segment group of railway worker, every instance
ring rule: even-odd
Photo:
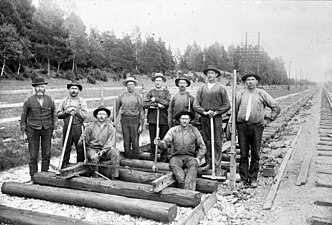
[[[155,73],[151,79],[156,87],[148,91],[144,97],[134,91],[138,81],[131,75],[122,83],[126,88],[125,92],[119,95],[116,101],[116,115],[119,115],[122,130],[125,158],[139,159],[139,135],[143,132],[145,109],[147,110],[147,121],[149,125],[150,145],[150,160],[155,161],[156,146],[161,151],[160,162],[166,162],[170,152],[169,166],[174,175],[179,187],[195,190],[198,168],[205,172],[212,168],[212,161],[215,161],[216,175],[221,176],[222,143],[223,139],[222,117],[231,107],[226,89],[217,79],[221,74],[215,65],[210,65],[203,72],[207,77],[207,82],[199,88],[194,98],[187,90],[191,83],[185,76],[181,75],[174,81],[179,90],[172,98],[169,90],[162,85],[167,79],[162,73]],[[45,93],[46,82],[43,77],[36,77],[32,84],[36,93],[25,100],[21,117],[21,129],[28,141],[30,157],[29,166],[31,179],[38,170],[37,166],[39,146],[41,146],[42,163],[41,170],[48,171],[50,162],[51,137],[57,125],[57,119],[64,119],[63,137],[67,139],[62,166],[66,166],[69,162],[72,145],[75,145],[77,156],[77,162],[83,162],[85,158],[84,150],[82,146],[86,145],[86,155],[89,161],[97,163],[102,160],[108,160],[110,164],[118,166],[120,159],[120,152],[115,146],[115,127],[108,119],[111,115],[111,111],[102,105],[93,111],[93,116],[97,119],[84,129],[83,123],[87,116],[87,103],[79,94],[84,87],[75,80],[66,85],[70,95],[61,101],[57,109],[53,99]],[[259,170],[259,154],[263,130],[266,125],[277,117],[280,112],[280,108],[274,99],[265,91],[257,88],[257,84],[261,77],[253,72],[249,72],[242,76],[242,80],[245,84],[246,88],[239,91],[236,97],[236,121],[241,156],[239,170],[241,180],[237,185],[239,189],[247,185],[257,188],[257,178]],[[202,127],[201,133],[194,125],[199,116]],[[213,121],[214,129],[214,140],[211,142],[211,121]],[[212,160],[211,143],[215,145],[215,160]],[[117,170],[113,170],[112,179],[116,179],[118,175]],[[265,114],[266,105],[272,111],[270,115]],[[67,134],[69,126],[71,131]]]

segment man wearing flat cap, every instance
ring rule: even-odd
[[[155,155],[155,147],[154,140],[156,136],[157,130],[157,123],[159,123],[159,136],[162,140],[169,128],[168,125],[168,108],[171,97],[170,92],[165,88],[161,85],[166,81],[166,77],[159,73],[155,73],[151,79],[155,85],[155,89],[149,90],[143,100],[143,108],[148,110],[147,117],[147,122],[149,125],[150,147],[150,160],[154,161]],[[167,159],[167,151],[163,151],[161,154],[161,161],[166,163]],[[157,109],[159,109],[160,114],[158,122],[157,120]]]
[[[72,121],[66,146],[62,166],[69,164],[71,149],[73,144],[75,145],[77,156],[77,162],[84,162],[84,154],[82,146],[79,146],[78,143],[80,137],[82,133],[83,122],[87,116],[87,104],[85,100],[81,97],[79,95],[83,88],[83,86],[76,81],[72,81],[71,83],[67,84],[67,88],[69,91],[69,96],[62,99],[58,107],[57,112],[58,118],[64,120],[63,133],[63,141],[64,143],[71,116],[72,117]]]
[[[222,146],[223,135],[222,124],[222,114],[226,113],[230,108],[230,104],[227,92],[225,87],[221,83],[217,82],[217,79],[221,74],[217,67],[213,65],[209,65],[203,72],[207,77],[208,82],[200,87],[199,88],[196,95],[194,105],[195,111],[201,115],[202,131],[203,138],[205,143],[207,147],[206,158],[206,166],[200,168],[204,171],[211,169],[212,165],[211,138],[211,129],[210,118],[213,118],[214,128],[214,133],[215,165],[217,177],[221,175],[221,168]]]
[[[245,84],[246,88],[239,91],[236,97],[236,118],[238,135],[238,139],[240,147],[240,157],[239,173],[242,180],[237,184],[238,188],[242,188],[249,183],[254,188],[258,187],[257,178],[259,170],[260,149],[263,131],[265,126],[270,122],[276,119],[280,112],[280,108],[275,100],[265,91],[257,88],[257,84],[261,77],[253,72],[247,72],[242,78],[242,80]],[[265,108],[267,105],[271,110],[271,115],[265,115]],[[251,151],[250,157],[251,159],[249,167],[249,151]]]
[[[161,149],[167,149],[168,145],[173,145],[174,151],[169,162],[169,166],[174,175],[178,185],[181,188],[195,190],[196,188],[197,169],[206,151],[206,147],[204,143],[203,139],[198,129],[190,124],[190,121],[194,119],[194,113],[186,111],[181,111],[174,117],[180,124],[169,129],[162,141],[157,137],[156,142]],[[185,168],[188,172],[184,173]]]
[[[139,136],[141,132],[142,134],[143,129],[144,119],[143,100],[141,96],[137,93],[134,90],[138,83],[134,77],[127,77],[123,84],[127,89],[127,91],[119,95],[116,102],[116,115],[121,115],[121,124],[123,136],[123,140],[125,155],[126,159],[127,158],[139,159]]]
[[[120,162],[120,153],[118,149],[114,148],[115,138],[115,134],[113,125],[108,121],[108,119],[111,113],[109,109],[103,106],[99,106],[98,108],[94,110],[93,115],[96,119],[96,120],[88,125],[84,133],[85,137],[83,140],[85,140],[86,147],[87,151],[87,156],[89,161],[96,164],[102,161],[109,161],[109,164],[119,166]],[[115,179],[119,176],[119,172],[117,168],[113,168],[111,178]]]
[[[190,82],[185,76],[182,75],[175,79],[175,85],[179,88],[179,92],[174,95],[170,101],[170,103],[168,109],[168,123],[169,127],[172,127],[180,124],[179,123],[175,118],[175,115],[180,112],[183,111],[189,111],[193,113],[194,113],[193,105],[194,101],[194,97],[187,91],[187,87],[189,87],[191,83]]]
[[[41,152],[42,160],[41,171],[48,171],[50,162],[51,148],[51,139],[53,134],[53,130],[56,128],[57,120],[56,110],[54,100],[49,96],[45,94],[46,85],[48,84],[43,77],[37,76],[33,81],[32,85],[34,88],[35,94],[29,97],[24,101],[22,113],[21,115],[20,126],[25,140],[28,140],[29,158],[29,171],[31,177],[30,182],[34,174],[38,172],[38,159],[39,149],[41,146]]]

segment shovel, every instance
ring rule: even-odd
[[[72,114],[70,117],[68,126],[65,138],[64,143],[62,150],[61,158],[59,164],[58,169],[58,171],[59,173],[62,167],[62,165],[64,158],[65,150],[66,148],[69,135],[70,132],[73,119],[73,118]]]
[[[214,180],[224,180],[227,178],[223,176],[216,176],[215,171],[215,154],[214,137],[214,121],[213,117],[210,117],[210,121],[211,135],[211,145],[212,161],[212,175],[203,175],[204,178],[206,178]]]
[[[155,151],[154,164],[152,168],[153,173],[154,172],[157,172],[158,170],[157,165],[158,149],[158,145],[159,144],[155,143]],[[156,123],[157,121],[156,128],[156,138],[159,138],[159,124],[160,110],[158,106],[157,108],[157,119]]]

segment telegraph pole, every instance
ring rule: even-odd
[[[245,71],[247,71],[247,33],[246,31],[245,40],[245,49],[244,53],[245,67]]]
[[[259,76],[260,67],[259,69],[260,63],[260,32],[258,32],[258,38],[257,53],[257,73]]]

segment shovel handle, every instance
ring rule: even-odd
[[[215,174],[215,153],[214,138],[214,121],[213,117],[210,117],[210,121],[211,135],[211,148],[212,164],[212,175],[214,178]]]
[[[61,158],[59,164],[58,168],[59,172],[61,170],[64,157],[65,151],[67,145],[69,134],[70,132],[73,119],[73,116],[71,115],[69,120],[69,124],[68,125],[66,134],[62,150]]]

